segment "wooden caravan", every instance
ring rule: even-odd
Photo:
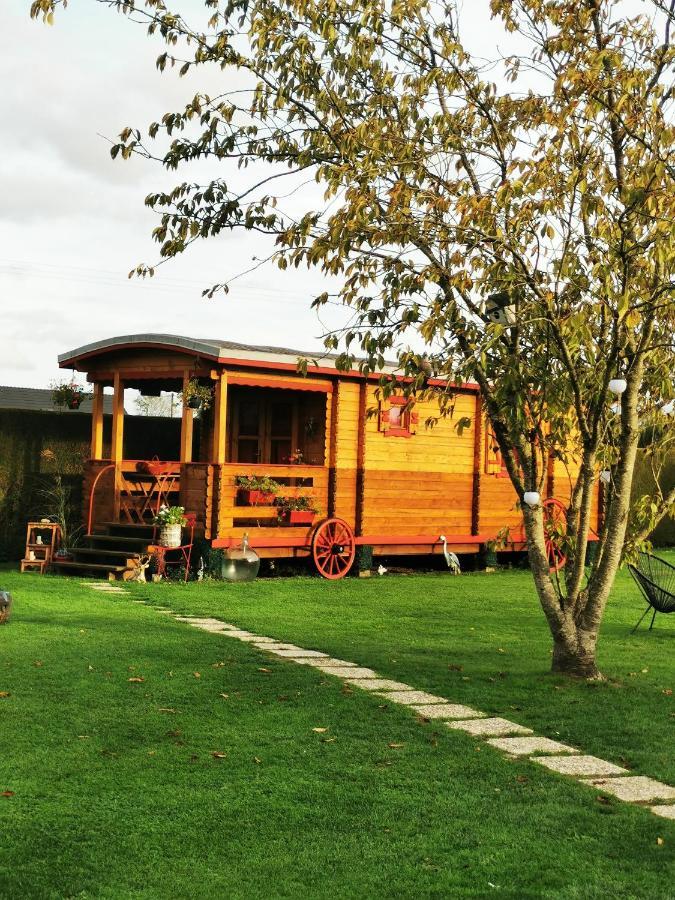
[[[157,334],[114,337],[59,356],[59,366],[84,372],[93,388],[91,455],[85,474],[85,518],[92,557],[121,572],[148,541],[145,534],[160,504],[180,505],[196,516],[197,531],[219,549],[237,545],[248,532],[251,546],[263,557],[311,557],[319,572],[327,578],[341,578],[352,566],[358,544],[372,547],[374,554],[439,554],[447,547],[458,553],[476,553],[508,525],[512,549],[522,549],[522,519],[515,495],[483,417],[476,386],[458,386],[453,418],[440,419],[432,429],[425,422],[438,413],[434,401],[419,402],[410,410],[400,397],[377,401],[377,377],[366,378],[357,371],[337,372],[332,357],[310,358],[307,376],[298,373],[297,362],[305,355],[292,350]],[[173,446],[167,448],[166,435],[146,460],[126,457],[134,418],[125,415],[124,389],[135,388],[145,395],[181,390],[195,380],[212,391],[210,408],[196,412],[186,405],[176,422]],[[236,484],[243,476],[273,478],[290,506],[302,506],[305,497],[316,511],[313,521],[295,524],[296,516],[279,517],[280,508],[264,498],[252,505]],[[552,466],[548,488],[549,497],[569,495],[567,475]],[[103,390],[114,390],[111,434],[104,434]],[[110,560],[99,560],[104,552],[112,554]]]

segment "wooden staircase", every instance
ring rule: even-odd
[[[140,562],[142,556],[147,554],[148,547],[153,543],[154,527],[150,525],[111,523],[103,523],[93,532],[85,536],[83,545],[71,550],[72,559],[64,560],[53,558],[51,563],[52,571],[59,574],[74,574],[106,578],[110,581],[129,579]]]

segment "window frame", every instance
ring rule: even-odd
[[[386,437],[393,437],[410,438],[416,433],[416,429],[419,419],[418,413],[412,409],[407,398],[393,396],[379,402],[379,431]],[[391,425],[390,414],[392,408],[401,408],[408,407],[400,411],[398,425]]]

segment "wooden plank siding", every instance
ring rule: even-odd
[[[475,395],[458,393],[453,417],[439,418],[435,425],[427,425],[426,420],[438,417],[438,406],[432,399],[414,406],[418,418],[415,433],[408,437],[392,436],[380,430],[378,415],[366,419],[363,482],[363,514],[362,533],[402,535],[427,534],[471,534],[474,464]],[[378,404],[374,387],[369,387],[366,401],[370,410],[377,410]],[[460,430],[455,426],[464,417],[471,419],[471,426]],[[399,552],[411,552],[406,546],[395,548]]]

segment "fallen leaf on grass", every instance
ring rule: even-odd
[[[43,665],[43,661],[37,659],[33,661],[32,665],[36,667],[42,667]]]
[[[211,756],[216,759],[223,759],[227,757],[227,754],[223,752],[219,751],[211,751]]]
[[[388,746],[389,748],[394,749],[399,749],[405,746],[404,743],[389,742]]]
[[[673,694],[673,693],[672,689],[665,689],[661,692],[665,695],[669,696]]]
[[[460,672],[463,671],[463,665],[455,664],[448,664],[448,670]]]
[[[324,743],[328,743],[335,742],[337,738],[333,737],[323,737],[325,738],[321,738],[321,742]]]
[[[218,668],[223,667],[227,664],[226,663],[221,661],[222,662],[217,662],[213,664],[212,665],[213,668]]]
[[[193,676],[196,678],[201,678],[201,673],[197,672],[193,672]]]
[[[313,732],[323,734],[321,733],[326,733],[329,729],[326,727],[315,727],[311,729]]]
[[[141,683],[145,681],[144,677],[136,676],[128,678],[128,682],[139,683]]]
[[[257,671],[261,673],[268,674],[270,674],[272,670],[266,667],[258,667]]]
[[[348,686],[347,685],[343,685],[341,689],[341,693],[346,696],[349,695],[353,694],[353,690]]]
[[[259,757],[255,756],[254,757],[254,762],[257,764],[261,764],[262,760]]]
[[[664,839],[661,837],[657,837],[656,842],[658,846],[663,846],[664,844]]]
[[[15,792],[7,790],[6,791],[0,792],[0,796],[8,798],[14,796]]]
[[[524,784],[528,782],[528,777],[524,775],[520,775],[516,776],[516,781],[522,784]]]
[[[169,713],[173,714],[177,712],[176,709],[172,708],[158,708],[158,711],[162,713]]]
[[[225,693],[220,693],[220,696],[225,699],[229,699],[229,694]]]
[[[9,691],[0,691],[0,698],[7,698],[11,696],[11,692]]]

